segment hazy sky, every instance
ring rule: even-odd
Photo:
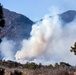
[[[76,0],[0,0],[0,3],[2,3],[3,7],[8,9],[12,11],[14,11],[18,13],[20,13],[28,17],[33,20],[39,19],[43,17],[44,15],[49,13],[49,9],[51,13],[52,10],[51,7],[56,7],[60,9],[60,11],[63,11],[61,12],[68,10],[76,10]]]

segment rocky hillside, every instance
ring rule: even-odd
[[[21,14],[16,13],[8,10],[4,8],[3,11],[5,19],[5,23],[6,21],[5,26],[2,30],[0,34],[0,38],[3,38],[4,36],[8,38],[9,39],[15,40],[18,41],[16,40],[21,40],[25,38],[27,39],[30,35],[29,32],[30,34],[32,23],[33,25],[33,21],[32,21],[28,18],[25,16]],[[18,39],[16,39],[16,38],[17,38]]]

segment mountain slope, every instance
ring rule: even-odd
[[[4,30],[3,28],[0,34],[0,38],[3,38],[4,36],[8,38],[8,39],[17,40],[19,40],[17,39],[21,40],[25,38],[27,39],[30,35],[29,32],[30,34],[31,28],[33,26],[31,26],[33,23],[34,22],[30,20],[30,19],[23,15],[10,11],[4,8],[3,11],[6,23],[5,24]]]
[[[8,38],[6,39],[10,39],[11,41],[11,39],[17,41],[21,40],[25,38],[28,39],[29,38],[32,25],[32,24],[36,23],[30,20],[30,19],[25,16],[21,14],[16,13],[8,10],[4,8],[3,10],[6,23],[5,27],[3,28],[0,34],[0,38],[3,38],[4,36]],[[70,11],[67,11],[61,14],[59,14],[61,19],[64,23],[68,23],[73,21],[75,19],[76,15],[76,11],[72,10],[68,10]],[[39,20],[42,21],[42,20],[43,19]]]

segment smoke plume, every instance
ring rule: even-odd
[[[72,64],[76,63],[75,62],[76,56],[75,58],[74,54],[70,52],[70,46],[72,46],[76,40],[76,21],[74,21],[68,24],[64,24],[63,26],[63,22],[62,24],[61,20],[58,15],[54,15],[53,17],[49,18],[48,16],[46,17],[41,21],[37,23],[32,26],[31,36],[28,40],[24,39],[22,42],[22,48],[19,50],[17,52],[15,56],[17,61],[28,62],[26,61],[30,62],[33,61],[37,63],[41,63],[40,62],[44,64],[48,64],[52,63],[53,64],[57,62],[62,62],[60,61],[66,62]]]
[[[51,24],[51,17],[50,19],[48,18],[49,19],[44,19],[42,22],[38,23],[37,24],[32,26],[32,30],[30,34],[31,34],[31,38],[28,40],[23,40],[22,49],[16,53],[16,59],[22,59],[20,60],[25,59],[27,59],[36,57],[41,54],[45,51],[46,51],[46,49],[49,44],[49,40],[52,35],[54,29],[57,22],[58,20],[56,15],[55,18],[56,19],[54,23],[53,21]],[[53,18],[52,20],[54,21]]]
[[[0,46],[1,57],[0,58],[2,58],[4,60],[14,60],[14,47],[15,45],[13,41],[12,40],[8,40],[5,38],[3,38],[1,43]]]
[[[16,42],[11,40],[6,40],[8,39],[4,38],[0,45],[1,55],[2,53],[2,58],[8,60],[15,60],[22,63],[27,62],[33,62],[31,61],[38,63],[47,64],[51,64],[49,63],[53,64],[57,62],[65,62],[69,63],[73,65],[75,65],[76,59],[75,61],[76,57],[73,53],[70,52],[70,46],[74,46],[73,45],[76,40],[76,19],[70,23],[67,24],[62,22],[62,21],[59,15],[55,15],[54,13],[54,16],[50,17],[49,16],[49,15],[44,17],[44,19],[43,20],[38,22],[33,25],[32,24],[32,29],[30,33],[31,37],[27,40],[26,38],[21,41],[19,45],[21,46],[19,46],[18,47]]]

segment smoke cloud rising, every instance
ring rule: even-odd
[[[60,61],[66,62],[72,64],[76,63],[75,62],[75,58],[76,58],[73,53],[70,52],[70,46],[72,46],[76,40],[76,21],[74,21],[68,24],[64,24],[63,26],[63,24],[59,18],[59,17],[60,16],[56,15],[53,17],[49,18],[48,16],[43,19],[43,21],[39,22],[32,26],[32,30],[30,34],[31,34],[31,38],[28,39],[30,40],[26,40],[26,39],[22,41],[22,46],[21,50],[17,51],[16,56],[15,54],[16,60],[26,61],[24,62],[29,61],[33,61],[37,63],[42,62],[44,64],[48,64],[53,63],[51,64],[58,62],[62,62]]]
[[[18,49],[20,50],[15,50],[18,48],[15,46],[15,42],[10,40],[4,39],[3,40],[1,44],[0,43],[0,48],[2,52],[4,58],[9,59],[14,59],[15,57],[15,60],[23,63],[24,62],[33,62],[31,61],[38,63],[47,64],[51,64],[49,63],[53,64],[57,62],[65,62],[69,63],[73,65],[75,65],[76,59],[75,61],[76,57],[73,53],[70,52],[70,46],[74,46],[73,45],[76,40],[76,20],[73,21],[73,22],[66,24],[67,23],[63,24],[59,16],[58,15],[54,15],[54,16],[50,18],[49,16],[44,17],[44,19],[43,20],[38,22],[32,26],[32,29],[30,33],[31,37],[27,40],[28,39],[23,39],[23,41],[19,44],[21,44],[21,48]]]
[[[0,45],[1,57],[0,58],[1,58],[5,60],[14,60],[14,47],[15,45],[13,41],[12,40],[8,40],[5,38],[3,38],[1,44]]]

